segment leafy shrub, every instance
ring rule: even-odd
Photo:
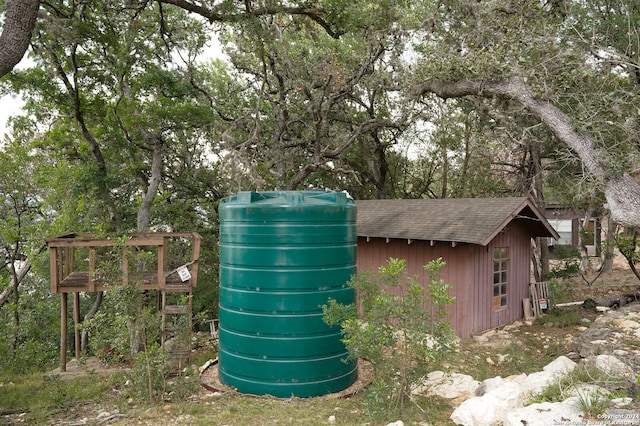
[[[572,299],[570,288],[571,284],[569,280],[560,280],[553,278],[548,281],[548,286],[550,302],[551,306],[554,306],[559,303],[568,302]]]
[[[379,268],[378,275],[362,271],[348,283],[357,292],[361,306],[360,311],[355,304],[343,305],[331,299],[323,308],[325,322],[330,325],[341,325],[344,336],[343,340],[352,358],[364,358],[372,363],[374,370],[374,380],[367,390],[366,399],[369,413],[375,415],[383,413],[388,415],[396,410],[402,412],[406,401],[410,399],[411,391],[428,371],[432,362],[445,356],[455,344],[455,335],[449,323],[443,320],[447,314],[446,307],[455,301],[448,293],[450,286],[437,277],[445,263],[439,258],[424,266],[426,289],[417,276],[406,277],[406,261],[391,258],[386,265]]]
[[[571,278],[580,274],[580,267],[581,255],[578,249],[574,246],[565,246],[559,245],[554,247],[554,255],[560,260],[560,264],[552,269],[545,278],[545,279],[549,280],[563,278]]]

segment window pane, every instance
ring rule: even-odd
[[[492,301],[493,309],[497,310],[507,306],[508,268],[509,270],[509,250],[505,247],[493,249],[493,297]]]

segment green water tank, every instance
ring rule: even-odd
[[[222,200],[219,210],[220,222],[219,353],[219,379],[243,393],[281,397],[312,397],[345,390],[357,379],[357,363],[349,358],[339,328],[325,325],[321,306],[331,298],[345,304],[355,302],[354,290],[346,284],[356,270],[356,207],[354,201],[344,193],[322,191],[242,192]]]

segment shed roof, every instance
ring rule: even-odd
[[[366,237],[426,240],[439,241],[462,242],[486,246],[502,230],[512,221],[523,221],[531,231],[532,237],[548,237],[559,238],[557,233],[527,197],[510,197],[502,198],[419,199],[381,200],[357,200],[357,235]]]

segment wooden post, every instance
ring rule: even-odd
[[[191,238],[192,238],[192,262],[193,260],[191,275],[192,275],[191,282],[191,287],[196,287],[197,283],[198,265],[201,240],[200,235],[194,233]]]
[[[535,317],[532,310],[530,298],[523,298],[523,303],[524,317],[526,321],[533,320]]]
[[[58,269],[57,263],[58,265],[58,249],[55,247],[50,247],[50,277],[51,293],[58,293],[59,274]]]
[[[67,341],[66,337],[67,329],[67,293],[61,293],[61,327],[60,350],[60,372],[66,372],[66,345]]]
[[[81,347],[80,332],[79,327],[80,317],[79,296],[79,292],[74,292],[73,302],[74,304],[73,309],[74,325],[74,332],[75,354],[76,360],[80,359]]]
[[[163,290],[165,287],[165,283],[164,270],[167,264],[168,250],[168,238],[163,238],[157,248],[157,281],[159,289]]]
[[[96,256],[96,247],[89,247],[89,259],[88,282],[88,287],[87,292],[95,292],[95,278]]]

